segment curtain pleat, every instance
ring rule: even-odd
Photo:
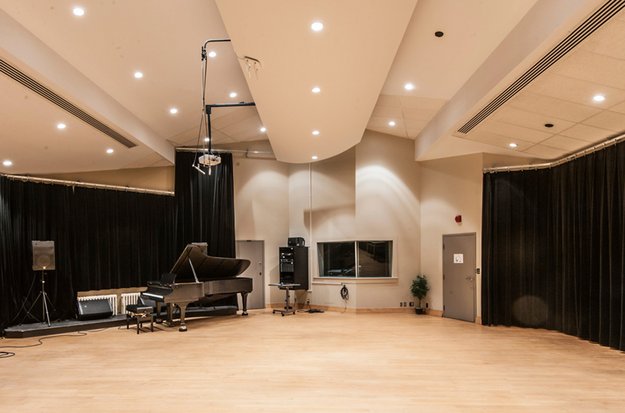
[[[546,328],[556,330],[618,349],[625,350],[625,153],[625,144],[618,144],[550,169],[485,174],[483,184],[483,242],[482,319],[484,324]]]

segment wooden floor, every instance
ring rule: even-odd
[[[238,316],[190,320],[186,334],[170,329],[136,335],[134,330],[112,328],[79,337],[61,337],[45,340],[43,346],[15,350],[16,357],[0,360],[0,410],[4,412],[273,412],[303,413],[320,412],[586,412],[625,411],[625,354],[555,332],[513,328],[490,328],[443,318],[405,314],[300,313],[285,317],[258,310],[246,318]],[[1,340],[0,345],[34,343],[37,339]]]

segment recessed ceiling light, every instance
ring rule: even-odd
[[[509,146],[511,148],[516,148],[519,146],[515,143],[509,143],[508,147]]]
[[[436,37],[440,37],[439,38],[444,36],[444,32],[440,31],[436,31],[435,34]]]
[[[4,159],[3,164],[5,167],[9,167],[13,165],[13,162],[10,160],[5,160]]]
[[[215,58],[217,55],[218,54],[214,51],[210,51],[208,54],[209,57],[211,58]]]
[[[229,95],[230,98],[235,98],[237,97],[237,93],[235,92],[231,92]]]
[[[136,79],[140,79],[143,78],[144,75],[143,74],[141,71],[136,71],[135,73],[134,71],[134,76]]]
[[[409,82],[404,84],[404,89],[408,91],[414,90],[415,88],[414,84],[413,84]]]
[[[549,128],[553,128],[554,126],[554,124],[550,123],[546,123],[545,122],[544,127]]]
[[[312,93],[316,94],[320,93],[321,90],[320,87],[316,86],[314,87],[313,87],[311,91],[312,91]]]
[[[66,128],[66,124],[63,123],[59,123],[56,125],[57,129],[62,130]]]
[[[602,102],[606,100],[605,96],[601,94],[596,94],[598,95],[593,96],[593,101],[598,102]]]
[[[318,32],[322,31],[324,27],[323,23],[319,21],[316,21],[311,24],[311,30]]]
[[[178,109],[176,107],[172,107],[169,109],[169,113],[173,115],[177,114],[178,113]]]
[[[205,137],[204,140],[204,142],[209,142],[210,140],[210,138],[209,137]]]
[[[110,148],[109,147],[106,151],[107,154],[112,154],[114,153],[114,149]]]
[[[260,128],[260,132],[265,133],[267,129],[266,130],[266,126],[265,128],[264,126]]]
[[[318,158],[318,156],[316,155],[314,155],[310,158],[313,160],[317,160]]]
[[[320,131],[318,130],[313,130],[312,133],[312,135],[316,136],[320,135]]]
[[[396,122],[392,120],[388,122],[388,126],[392,127],[396,126]]]
[[[84,8],[80,7],[74,7],[72,11],[72,13],[76,16],[80,17],[84,15],[85,13],[85,12]]]

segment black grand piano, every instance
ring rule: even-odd
[[[202,304],[217,300],[238,293],[242,295],[242,315],[247,315],[247,294],[252,291],[252,278],[236,277],[247,269],[250,264],[250,260],[209,256],[203,253],[201,248],[197,245],[189,244],[185,248],[169,273],[163,274],[161,280],[148,282],[148,289],[141,293],[141,297],[156,302],[156,316],[159,321],[162,304],[167,304],[167,325],[173,325],[173,307],[178,306],[180,313],[180,322],[179,331],[186,331],[185,314],[188,305],[197,302]]]

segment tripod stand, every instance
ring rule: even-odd
[[[47,321],[47,326],[51,326],[50,319],[48,308],[48,304],[54,308],[50,299],[45,289],[45,278],[46,272],[44,268],[41,272],[41,290],[38,295],[34,302],[32,303],[31,307],[32,309],[41,297],[42,303],[42,318],[41,323]]]

